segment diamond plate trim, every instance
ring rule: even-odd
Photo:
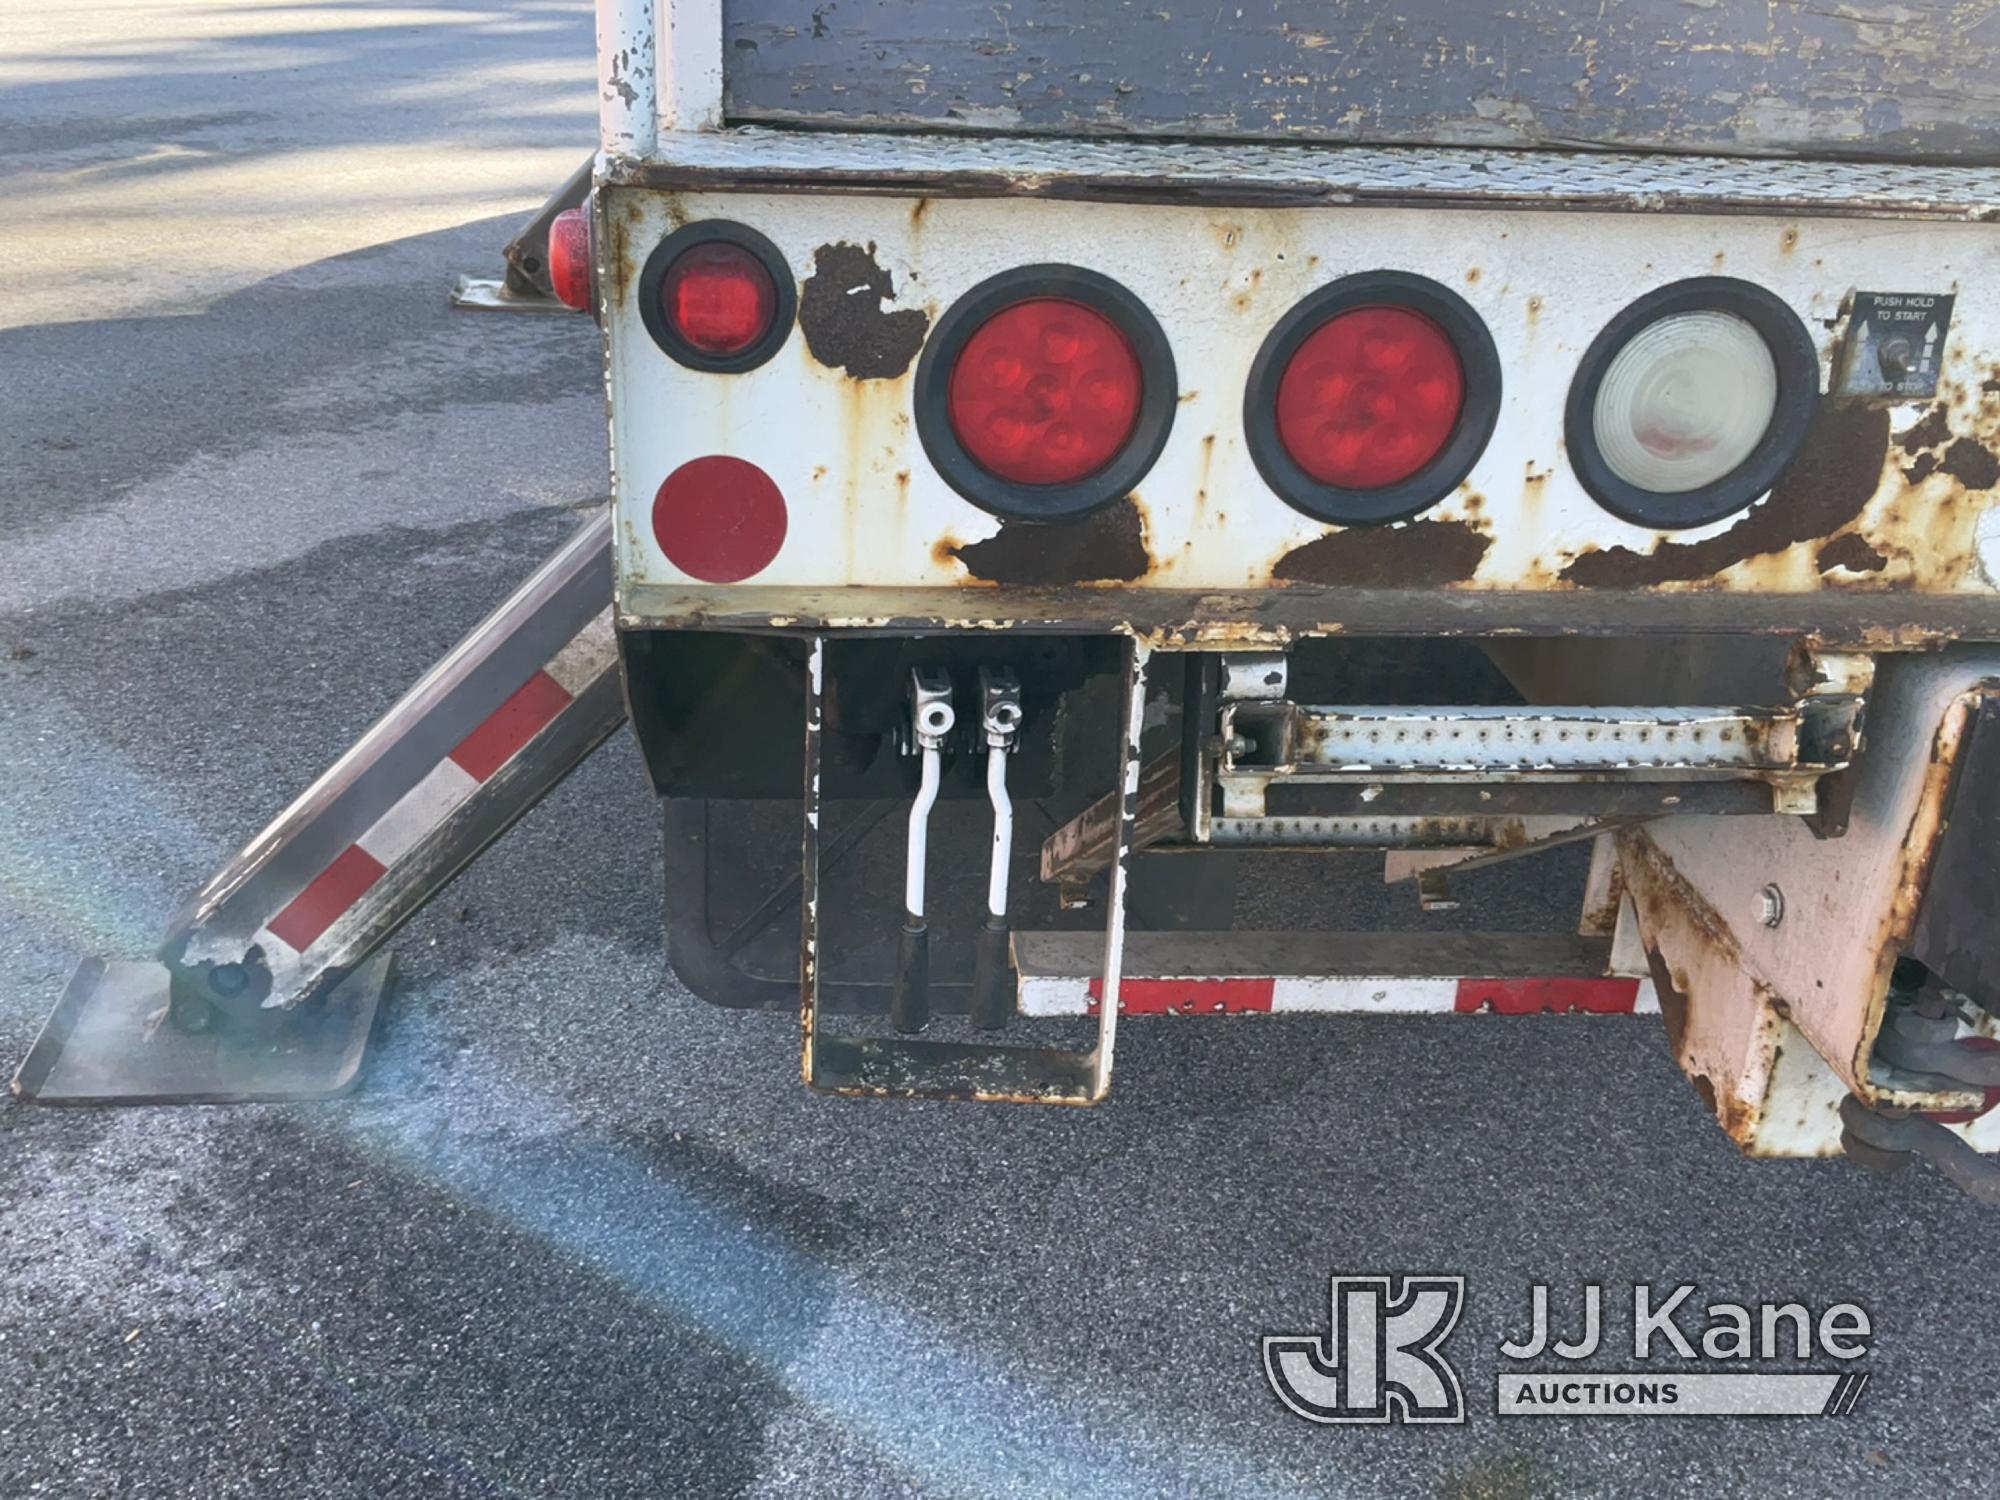
[[[1202,144],[1050,138],[794,131],[743,127],[719,131],[662,135],[654,158],[599,158],[600,182],[716,190],[882,191],[966,195],[984,193],[1315,205],[1370,203],[1992,220],[2000,217],[2000,172],[1992,168],[1655,154]]]

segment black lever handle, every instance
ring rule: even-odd
[[[903,1032],[921,1031],[930,1020],[928,930],[924,917],[906,913],[905,923],[900,933],[891,1004],[891,1019],[896,1030]]]
[[[989,914],[976,936],[974,979],[970,1005],[971,1019],[977,1027],[990,1030],[1004,1027],[1011,1018],[1015,1006],[1010,992],[1009,929],[1006,916]]]

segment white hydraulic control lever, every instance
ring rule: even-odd
[[[911,746],[921,758],[920,788],[909,815],[905,884],[905,919],[900,937],[891,1004],[891,1020],[898,1031],[921,1031],[930,1015],[928,933],[925,912],[928,823],[939,793],[943,751],[956,722],[950,676],[940,667],[916,667],[911,674]]]
[[[994,818],[988,885],[988,917],[978,933],[970,1014],[976,1025],[991,1029],[1002,1027],[1013,1010],[1008,988],[1008,880],[1012,853],[1013,809],[1007,786],[1007,758],[1017,747],[1022,716],[1019,682],[1010,668],[980,668],[981,731],[987,750],[987,788]]]

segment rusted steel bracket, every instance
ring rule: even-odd
[[[803,1081],[814,1090],[858,1097],[917,1098],[1088,1105],[1105,1097],[1112,1074],[1123,951],[1126,890],[1139,799],[1140,749],[1149,648],[1135,639],[1127,642],[1116,778],[1120,810],[1114,831],[1102,961],[1103,993],[1095,1044],[1085,1051],[938,1040],[904,1036],[854,1036],[828,1032],[821,1013],[820,915],[821,749],[828,641],[814,635],[808,653],[802,835],[801,1020]]]
[[[595,159],[590,157],[567,179],[503,249],[504,275],[498,279],[459,275],[449,295],[453,306],[470,310],[567,313],[573,310],[556,297],[549,273],[548,242],[550,226],[559,214],[582,203],[590,192]]]
[[[328,770],[211,878],[177,916],[152,963],[85,961],[13,1083],[18,1095],[44,1103],[189,1102],[316,1097],[351,1084],[388,972],[370,957],[448,881],[567,775],[625,716],[611,608],[609,509],[588,522],[505,602],[434,666]]]
[[[1041,880],[1051,883],[1080,883],[1112,864],[1122,815],[1122,799],[1116,790],[1100,798],[1044,839],[1041,856]],[[1143,849],[1184,833],[1180,796],[1181,753],[1177,750],[1145,764],[1140,777],[1136,820],[1131,839],[1133,850]]]
[[[1918,918],[1947,866],[1938,856],[1971,797],[1987,795],[1969,749],[1973,728],[2000,697],[2000,652],[1984,647],[1883,659],[1869,693],[1867,745],[1854,756],[1848,829],[1837,842],[1818,839],[1805,818],[1664,818],[1619,835],[1621,874],[1662,1001],[1672,1051],[1734,1139],[1755,1155],[1824,1155],[1841,1145],[1840,1100],[1852,1093],[1868,1108],[1939,1116],[1943,1128],[1981,1152],[2000,1148],[2000,1116],[1989,1109],[1984,1058],[1996,1020],[1967,1008],[1912,1037],[1897,1019],[1898,995],[1913,989],[1897,968],[1912,953],[1924,958]],[[1827,682],[1829,699],[1852,699],[1861,682]]]

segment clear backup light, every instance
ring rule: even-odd
[[[1640,526],[1668,530],[1706,525],[1743,510],[1770,492],[1801,450],[1817,406],[1821,373],[1819,350],[1809,330],[1787,302],[1762,286],[1733,278],[1705,277],[1672,283],[1648,292],[1615,314],[1582,354],[1566,403],[1564,427],[1568,460],[1582,486],[1605,510]]]
[[[1669,315],[1644,327],[1614,355],[1599,384],[1592,410],[1592,426],[1604,463],[1621,481],[1658,494],[1685,494],[1718,483],[1750,458],[1770,428],[1778,404],[1778,366],[1763,338],[1747,320],[1729,312],[1706,310]]]

